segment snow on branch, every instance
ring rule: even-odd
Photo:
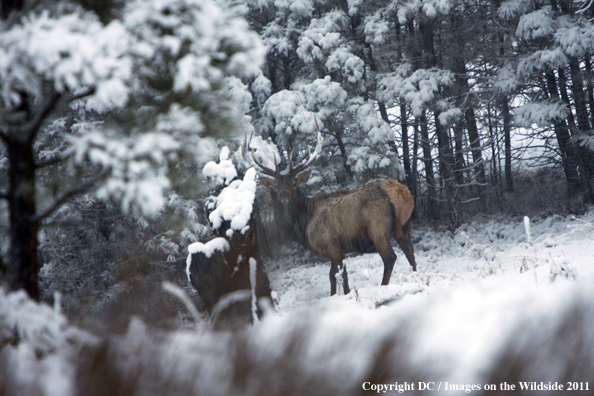
[[[312,19],[308,28],[301,34],[298,45],[297,54],[304,62],[309,63],[317,61],[324,61],[327,54],[331,53],[338,48],[345,45],[341,36],[340,31],[342,26],[346,25],[348,18],[342,11],[333,11],[328,13],[322,19]]]
[[[429,18],[435,18],[438,14],[447,15],[452,8],[453,2],[446,0],[423,0],[421,1],[409,1],[399,7],[397,12],[399,23],[404,24],[406,23],[409,17],[422,13],[424,14]]]
[[[557,25],[551,14],[551,10],[548,6],[538,10],[534,11],[528,14],[522,15],[518,23],[518,26],[516,31],[516,35],[523,40],[530,41],[549,37],[555,32]]]
[[[129,46],[129,34],[117,19],[105,27],[93,13],[84,13],[80,10],[66,15],[52,16],[47,10],[38,15],[32,13],[11,29],[0,33],[0,64],[1,98],[5,106],[9,107],[20,104],[22,90],[36,97],[41,94],[41,88],[44,80],[51,83],[55,91],[61,93],[77,91],[80,87],[94,87],[95,91],[92,97],[97,111],[124,105],[127,101],[129,89],[127,82],[132,72],[130,59],[124,56]]]
[[[378,98],[389,105],[394,102],[396,98],[403,98],[410,105],[414,115],[419,116],[425,108],[429,102],[433,101],[435,97],[435,93],[439,92],[440,87],[451,85],[454,81],[454,76],[452,72],[436,68],[416,70],[408,76],[410,65],[402,65],[396,72],[388,74],[379,81],[378,86]]]
[[[204,167],[202,172],[205,177],[213,179],[217,184],[223,184],[227,185],[237,176],[237,172],[233,163],[229,158],[229,151],[228,147],[223,147],[220,153],[219,163],[212,161],[208,162]]]
[[[373,15],[367,16],[365,20],[364,32],[365,36],[365,41],[372,44],[377,45],[381,45],[385,42],[386,38],[385,36],[389,34],[390,28],[388,22],[380,12],[377,12]]]
[[[215,209],[210,213],[209,219],[214,229],[218,229],[226,221],[230,222],[230,228],[227,232],[230,238],[235,230],[245,234],[249,229],[248,225],[252,212],[256,189],[256,170],[250,167],[246,172],[243,180],[236,180],[230,183],[229,186],[225,187],[218,196],[214,198]]]
[[[502,3],[497,12],[500,19],[509,20],[527,11],[532,3],[531,0],[509,0]]]
[[[171,136],[164,133],[149,133],[133,138],[123,138],[115,136],[107,136],[103,133],[94,130],[81,137],[71,139],[72,147],[65,153],[73,158],[75,164],[80,165],[86,160],[110,172],[97,190],[97,195],[102,198],[114,198],[121,203],[123,210],[127,212],[138,210],[144,215],[151,216],[157,215],[166,202],[164,193],[170,186],[170,181],[167,175],[167,162],[176,158],[176,153],[180,148],[180,143]]]
[[[316,110],[320,119],[324,119],[346,103],[347,93],[340,84],[331,80],[329,75],[322,79],[318,79],[309,84],[305,84],[299,87],[298,91],[283,90],[270,96],[262,108],[263,113],[267,119],[272,120],[269,124],[265,125],[265,129],[270,130],[274,129],[275,133],[281,136],[292,135],[297,133],[314,134],[316,130],[311,113]]]
[[[517,67],[518,76],[524,78],[536,72],[540,72],[546,69],[555,69],[567,65],[569,61],[562,48],[556,48],[551,50],[544,50],[536,51],[528,56],[520,60]]]
[[[558,29],[554,36],[556,41],[560,46],[566,55],[580,58],[585,56],[587,54],[591,54],[594,50],[594,28],[591,23],[584,26],[580,26],[566,27]]]
[[[546,127],[551,125],[556,120],[564,119],[568,116],[569,112],[568,106],[564,103],[556,102],[551,103],[529,103],[520,107],[515,110],[514,119],[515,124],[522,127],[531,127],[534,123],[540,127]]]
[[[245,19],[234,15],[213,1],[180,0],[169,2],[158,0],[136,0],[129,5],[124,22],[126,27],[132,34],[132,54],[142,61],[155,61],[162,62],[166,71],[172,65],[175,71],[173,89],[178,92],[190,91],[196,93],[208,91],[224,78],[232,75],[242,78],[257,75],[265,52],[257,35],[251,31]]]

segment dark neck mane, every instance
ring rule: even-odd
[[[306,236],[307,227],[314,209],[315,205],[314,199],[308,197],[298,189],[296,199],[285,207],[288,222],[287,226],[289,231],[289,236],[300,244],[308,248],[307,235]]]
[[[281,205],[286,226],[289,232],[289,236],[294,240],[309,249],[307,238],[307,227],[317,205],[324,200],[330,198],[345,195],[352,191],[343,189],[330,193],[320,193],[312,197],[308,197],[299,189],[297,189],[297,194],[295,199],[287,206]]]

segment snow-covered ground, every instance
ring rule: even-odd
[[[426,227],[414,230],[413,235],[418,272],[414,274],[402,251],[394,244],[394,249],[398,257],[388,287],[380,286],[383,273],[383,262],[377,253],[347,258],[345,262],[352,292],[347,296],[335,296],[332,300],[346,300],[372,309],[391,300],[403,298],[402,304],[407,304],[414,294],[419,294],[414,299],[422,299],[433,293],[448,291],[452,293],[472,288],[487,294],[490,299],[545,288],[550,284],[583,279],[594,278],[594,212],[590,211],[587,215],[562,217],[557,215],[544,219],[530,219],[529,238],[523,219],[497,219],[481,218],[463,226],[454,233],[436,231]],[[301,307],[330,299],[329,262],[316,265],[294,266],[288,270],[281,263],[275,271],[269,272],[272,287],[280,296],[280,312],[289,312]]]
[[[129,389],[128,394],[259,395],[351,395],[385,393],[404,394],[500,394],[513,384],[516,394],[542,394],[537,391],[521,391],[520,386],[577,386],[580,394],[592,394],[594,365],[594,241],[594,211],[575,217],[554,217],[532,221],[529,238],[522,220],[479,218],[452,234],[420,227],[413,235],[419,272],[414,274],[400,253],[389,286],[379,286],[383,267],[377,253],[346,259],[352,293],[329,297],[329,264],[298,265],[305,257],[295,257],[295,262],[269,263],[271,285],[279,295],[279,314],[268,314],[256,324],[238,333],[208,331],[209,324],[197,323],[197,329],[160,330],[151,328],[137,318],[133,318],[126,334],[112,334],[103,339],[68,323],[56,304],[53,308],[29,301],[23,292],[6,294],[0,289],[0,387],[8,395],[113,395],[116,389]]]
[[[362,341],[389,323],[409,321],[404,337],[410,348],[407,353],[411,367],[422,368],[451,383],[484,382],[510,346],[520,338],[519,350],[538,339],[544,350],[555,349],[550,345],[558,336],[570,312],[575,312],[577,305],[591,306],[594,296],[591,285],[594,280],[594,211],[581,216],[554,216],[530,221],[528,229],[522,219],[499,219],[481,218],[463,226],[454,233],[423,228],[416,230],[413,235],[418,272],[414,274],[402,251],[395,247],[398,257],[389,286],[380,286],[384,266],[377,253],[345,259],[351,290],[350,295],[329,297],[329,263],[292,268],[285,271],[282,267],[270,272],[271,286],[280,295],[279,308],[282,316],[290,316],[301,310],[320,307],[323,317],[345,324],[345,328],[336,333],[357,332],[360,321],[370,323],[369,328],[362,329],[358,339]],[[552,381],[563,376],[572,352],[566,352],[568,356],[555,355],[537,363],[546,367],[546,375],[541,369],[533,380]],[[579,327],[580,318],[570,316]],[[593,324],[593,318],[587,318],[588,323]],[[585,382],[589,378],[574,378]]]

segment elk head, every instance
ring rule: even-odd
[[[317,159],[321,152],[323,144],[323,139],[318,126],[317,120],[314,114],[314,120],[318,134],[316,147],[312,155],[311,148],[308,148],[308,153],[296,161],[297,165],[293,166],[293,157],[291,152],[289,159],[288,169],[281,171],[277,162],[276,157],[274,157],[274,170],[265,166],[257,161],[251,149],[251,161],[258,167],[262,174],[269,177],[261,176],[259,179],[261,184],[270,191],[273,196],[282,204],[287,204],[296,198],[299,186],[306,182],[311,175],[311,171],[306,169]],[[246,154],[246,150],[244,150],[244,155]]]

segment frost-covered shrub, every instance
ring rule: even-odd
[[[453,384],[516,384],[520,381],[554,382],[581,381],[594,370],[594,335],[590,330],[594,322],[591,291],[587,282],[570,282],[547,284],[534,288],[518,288],[501,282],[488,285],[468,284],[460,288],[413,296],[377,309],[371,309],[345,301],[328,301],[308,309],[279,315],[270,314],[254,326],[235,333],[186,330],[157,330],[136,317],[132,319],[123,333],[110,333],[98,337],[70,326],[57,310],[30,301],[24,294],[0,295],[0,385],[6,395],[29,395],[45,393],[57,396],[118,394],[269,395],[310,395],[313,389],[316,395],[360,395],[364,385],[427,382],[428,378]],[[480,388],[475,394],[493,393]],[[409,394],[423,393],[412,389]]]
[[[123,214],[117,206],[99,200],[90,194],[73,200],[50,217],[40,236],[40,288],[43,301],[51,301],[56,290],[62,294],[63,312],[70,318],[83,321],[109,317],[112,323],[127,320],[126,315],[135,314],[152,324],[166,324],[177,316],[177,306],[168,298],[164,298],[159,286],[165,279],[180,285],[187,285],[180,252],[204,234],[204,228],[185,229],[185,223],[178,220],[189,215],[184,205],[171,202],[166,213],[158,220],[148,220],[140,216]]]

